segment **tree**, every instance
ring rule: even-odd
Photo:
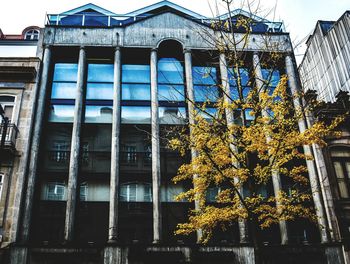
[[[231,17],[231,1],[223,0],[229,15],[227,19],[212,21],[210,29],[204,29],[200,34],[215,47],[219,54],[221,78],[221,82],[215,82],[208,90],[207,100],[200,103],[196,102],[192,94],[188,94],[189,114],[188,126],[190,130],[180,129],[169,139],[169,147],[184,155],[189,152],[193,153],[191,161],[181,166],[174,182],[193,180],[193,187],[179,195],[177,199],[186,199],[197,203],[196,209],[190,212],[188,223],[178,224],[177,234],[187,234],[201,230],[202,236],[200,242],[207,243],[218,227],[224,229],[238,221],[246,222],[250,227],[254,246],[257,253],[256,257],[259,264],[259,253],[262,241],[259,237],[259,230],[299,219],[317,222],[319,216],[313,205],[313,196],[305,160],[313,160],[312,155],[304,148],[313,144],[325,145],[324,137],[338,134],[335,130],[341,121],[341,117],[336,118],[329,123],[318,121],[304,131],[300,131],[300,122],[304,122],[306,112],[310,111],[318,103],[314,101],[302,105],[303,99],[302,94],[289,91],[287,74],[278,74],[284,54],[281,40],[276,41],[270,33],[261,33],[257,41],[252,33],[252,28],[264,27],[264,23],[259,22],[251,17],[239,16]],[[215,203],[208,203],[206,196],[211,187],[219,189]],[[259,42],[259,54],[247,55],[253,41]],[[211,67],[208,67],[208,72],[204,73],[202,78],[211,78]],[[265,192],[273,184],[274,193]],[[283,188],[281,182],[288,183],[289,188]]]

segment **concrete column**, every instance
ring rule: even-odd
[[[121,113],[121,52],[120,47],[117,47],[115,51],[114,66],[114,73],[113,96],[113,109],[112,132],[111,155],[111,163],[110,186],[109,223],[109,234],[108,238],[109,242],[117,241],[118,237],[118,212],[119,190],[119,156],[120,144],[119,140],[120,135]]]
[[[19,235],[20,240],[23,242],[27,242],[29,238],[29,232],[31,221],[32,210],[34,191],[36,181],[37,171],[38,155],[42,129],[43,125],[43,119],[45,111],[45,107],[47,94],[47,90],[49,73],[51,57],[51,48],[47,45],[44,50],[44,53],[42,65],[42,76],[39,91],[37,107],[32,142],[28,173],[28,179],[26,189],[26,193],[24,201],[23,214],[22,227],[22,231]]]
[[[77,190],[79,189],[77,185],[78,179],[80,152],[81,128],[82,119],[83,111],[83,104],[84,88],[86,77],[86,51],[84,47],[80,47],[79,56],[78,70],[77,85],[75,101],[74,117],[72,133],[71,148],[70,156],[69,173],[68,185],[67,190],[67,196],[66,215],[65,222],[64,237],[66,242],[72,241],[74,234],[74,227],[75,215],[77,199]]]
[[[259,57],[258,53],[254,53],[253,56],[253,67],[255,75],[255,79],[257,87],[260,92],[263,87],[263,78],[261,70],[261,66]],[[274,170],[273,172],[272,170],[272,180],[274,192],[275,196],[279,195],[278,194],[282,189],[282,185],[281,178],[278,171]],[[284,244],[288,244],[288,232],[287,225],[286,221],[280,221],[279,224],[280,233],[281,237],[281,244],[286,245]],[[269,117],[269,115],[266,109],[262,109],[262,116],[265,117]],[[271,137],[268,135],[266,135],[267,144],[271,141]],[[282,206],[280,204],[277,200],[276,204],[277,210]]]
[[[326,166],[326,162],[324,157],[323,152],[319,145],[313,144],[312,147],[315,158],[316,165],[318,173],[321,190],[325,207],[325,211],[328,219],[328,225],[330,237],[332,241],[338,241],[341,239],[339,227],[335,210],[335,205],[332,194],[331,187]],[[307,113],[306,118],[307,124],[310,128],[315,122],[313,117],[311,113]]]
[[[219,58],[220,62],[220,72],[221,76],[222,88],[224,92],[224,99],[226,103],[230,103],[232,102],[231,97],[231,93],[229,84],[228,69],[227,62],[225,56],[225,54],[221,53]],[[239,231],[240,243],[248,243],[249,241],[247,221],[244,219],[239,219],[238,223]],[[227,125],[230,126],[234,124],[234,116],[233,111],[227,108],[225,110]],[[238,149],[235,145],[231,144],[230,147],[232,152],[237,153],[238,153]],[[239,191],[242,195],[243,197],[243,186],[241,186]],[[240,165],[238,162],[233,165],[239,169]],[[236,185],[237,184],[238,184],[239,179],[235,178],[234,180]]]
[[[192,130],[191,126],[194,124],[195,120],[194,112],[195,108],[195,104],[193,84],[192,67],[192,63],[191,50],[187,49],[184,50],[185,68],[185,73],[186,83],[188,106],[189,121],[190,127],[190,135]],[[197,157],[198,155],[197,151],[195,149],[191,149],[191,158],[193,159]],[[201,242],[200,241],[202,237],[202,230],[197,230],[197,242]],[[200,206],[199,201],[195,201],[195,210],[200,210]],[[194,179],[198,176],[197,175],[193,175]]]
[[[310,183],[312,194],[317,216],[318,222],[321,238],[321,242],[325,243],[329,242],[328,234],[326,229],[328,225],[321,194],[316,167],[313,160],[306,160],[307,167],[309,175]],[[288,77],[289,82],[289,86],[293,95],[297,95],[300,89],[299,88],[292,57],[288,54],[285,59],[286,66],[286,70]],[[293,102],[295,109],[301,109],[302,107],[301,102],[299,97],[295,96]],[[304,119],[300,119],[298,123],[299,128],[300,132],[304,132],[307,127]],[[312,156],[312,151],[310,146],[304,144],[303,149],[305,154]]]
[[[158,101],[158,83],[157,62],[158,64],[157,55],[157,50],[152,48],[150,59],[151,85],[151,112],[152,146],[152,173],[153,211],[153,243],[159,243],[161,239],[162,223],[161,211],[160,190],[160,153],[159,130],[159,124]]]

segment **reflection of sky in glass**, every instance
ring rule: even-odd
[[[239,98],[238,87],[236,86],[230,86],[230,94],[231,92],[230,96],[232,100],[238,100]],[[242,87],[243,89],[243,98],[246,98],[248,96],[250,89],[250,87],[248,86]]]
[[[122,106],[121,111],[122,123],[150,123],[151,114],[150,111],[150,107],[144,106]]]
[[[158,83],[175,83],[180,84],[184,82],[183,73],[183,68],[181,62],[174,58],[161,58],[158,62]]]
[[[51,98],[56,99],[75,99],[76,93],[76,83],[53,83],[52,85],[52,89]]]
[[[150,83],[150,66],[148,65],[122,65],[122,82],[141,83]]]
[[[278,70],[267,69],[263,69],[261,70],[262,74],[264,80],[269,82],[268,85],[274,87],[276,87],[278,85],[280,78],[280,74]]]
[[[125,100],[150,100],[150,85],[138,84],[123,84],[122,87],[122,99]]]
[[[218,98],[218,91],[217,87],[213,86],[200,86],[196,85],[198,86],[194,86],[194,93],[195,101],[199,102],[203,102],[207,101],[212,102],[216,102]]]
[[[239,69],[241,80],[241,85],[244,86],[248,86],[249,80],[249,72],[247,68],[241,68]],[[235,86],[237,86],[237,79],[235,78],[234,71],[231,69],[229,69],[228,72],[228,76],[230,85]]]
[[[158,85],[158,100],[163,101],[183,101],[185,100],[184,93],[184,86],[182,85]]]
[[[88,67],[88,82],[113,82],[114,70],[114,65],[112,64],[89,64]]]
[[[54,72],[54,76],[53,80],[56,81],[70,81],[74,82],[77,81],[77,74],[78,66],[77,64],[69,63],[56,63],[55,65]]]
[[[51,105],[51,109],[49,119],[50,122],[71,122],[73,121],[74,111],[74,105]]]
[[[87,86],[87,91],[86,98],[89,99],[109,100],[113,100],[113,84],[111,83],[88,83]]]
[[[196,109],[196,111],[197,111],[199,115],[208,120],[209,120],[213,118],[210,116],[215,116],[217,112],[217,109],[215,108],[211,108],[207,107],[203,112],[201,109]]]
[[[206,67],[194,66],[192,70],[193,76],[193,80],[194,84],[215,84],[216,82],[216,68],[214,67]]]
[[[112,116],[113,110],[112,106],[98,106],[88,105],[86,106],[85,115],[85,122],[88,123],[112,123]]]
[[[160,124],[180,124],[185,122],[184,120],[186,117],[186,109],[183,107],[159,107],[159,112]]]

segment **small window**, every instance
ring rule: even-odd
[[[151,196],[152,198],[151,189],[151,184],[149,183],[142,183],[138,182],[140,183],[127,183],[121,184],[120,191],[120,201],[129,202],[150,202],[152,201]]]
[[[38,40],[39,38],[39,30],[33,29],[29,30],[25,33],[24,39],[27,40]]]
[[[46,184],[45,189],[45,193],[44,200],[55,201],[62,201],[66,200],[65,189],[65,185],[64,183],[56,182],[50,182]]]

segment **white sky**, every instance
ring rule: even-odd
[[[72,9],[91,2],[112,12],[121,14],[129,12],[160,1],[161,0],[6,0],[2,0],[0,7],[0,27],[4,34],[20,34],[25,27],[35,25],[42,27],[44,26],[45,13],[56,14]],[[307,37],[312,31],[316,24],[317,20],[337,20],[346,10],[350,10],[350,0],[250,0],[250,1],[261,2],[262,15],[267,13],[276,5],[275,13],[271,12],[267,19],[278,21],[283,21],[287,30],[291,35],[291,39],[296,43],[304,43]],[[211,8],[215,10],[215,2],[217,1],[221,6],[221,0],[171,0],[172,2],[182,6],[200,14],[207,16],[212,16]],[[249,0],[234,0],[233,3],[240,3],[235,6],[240,7],[242,1],[247,1]],[[302,47],[295,52],[297,56],[303,52],[304,47]]]

